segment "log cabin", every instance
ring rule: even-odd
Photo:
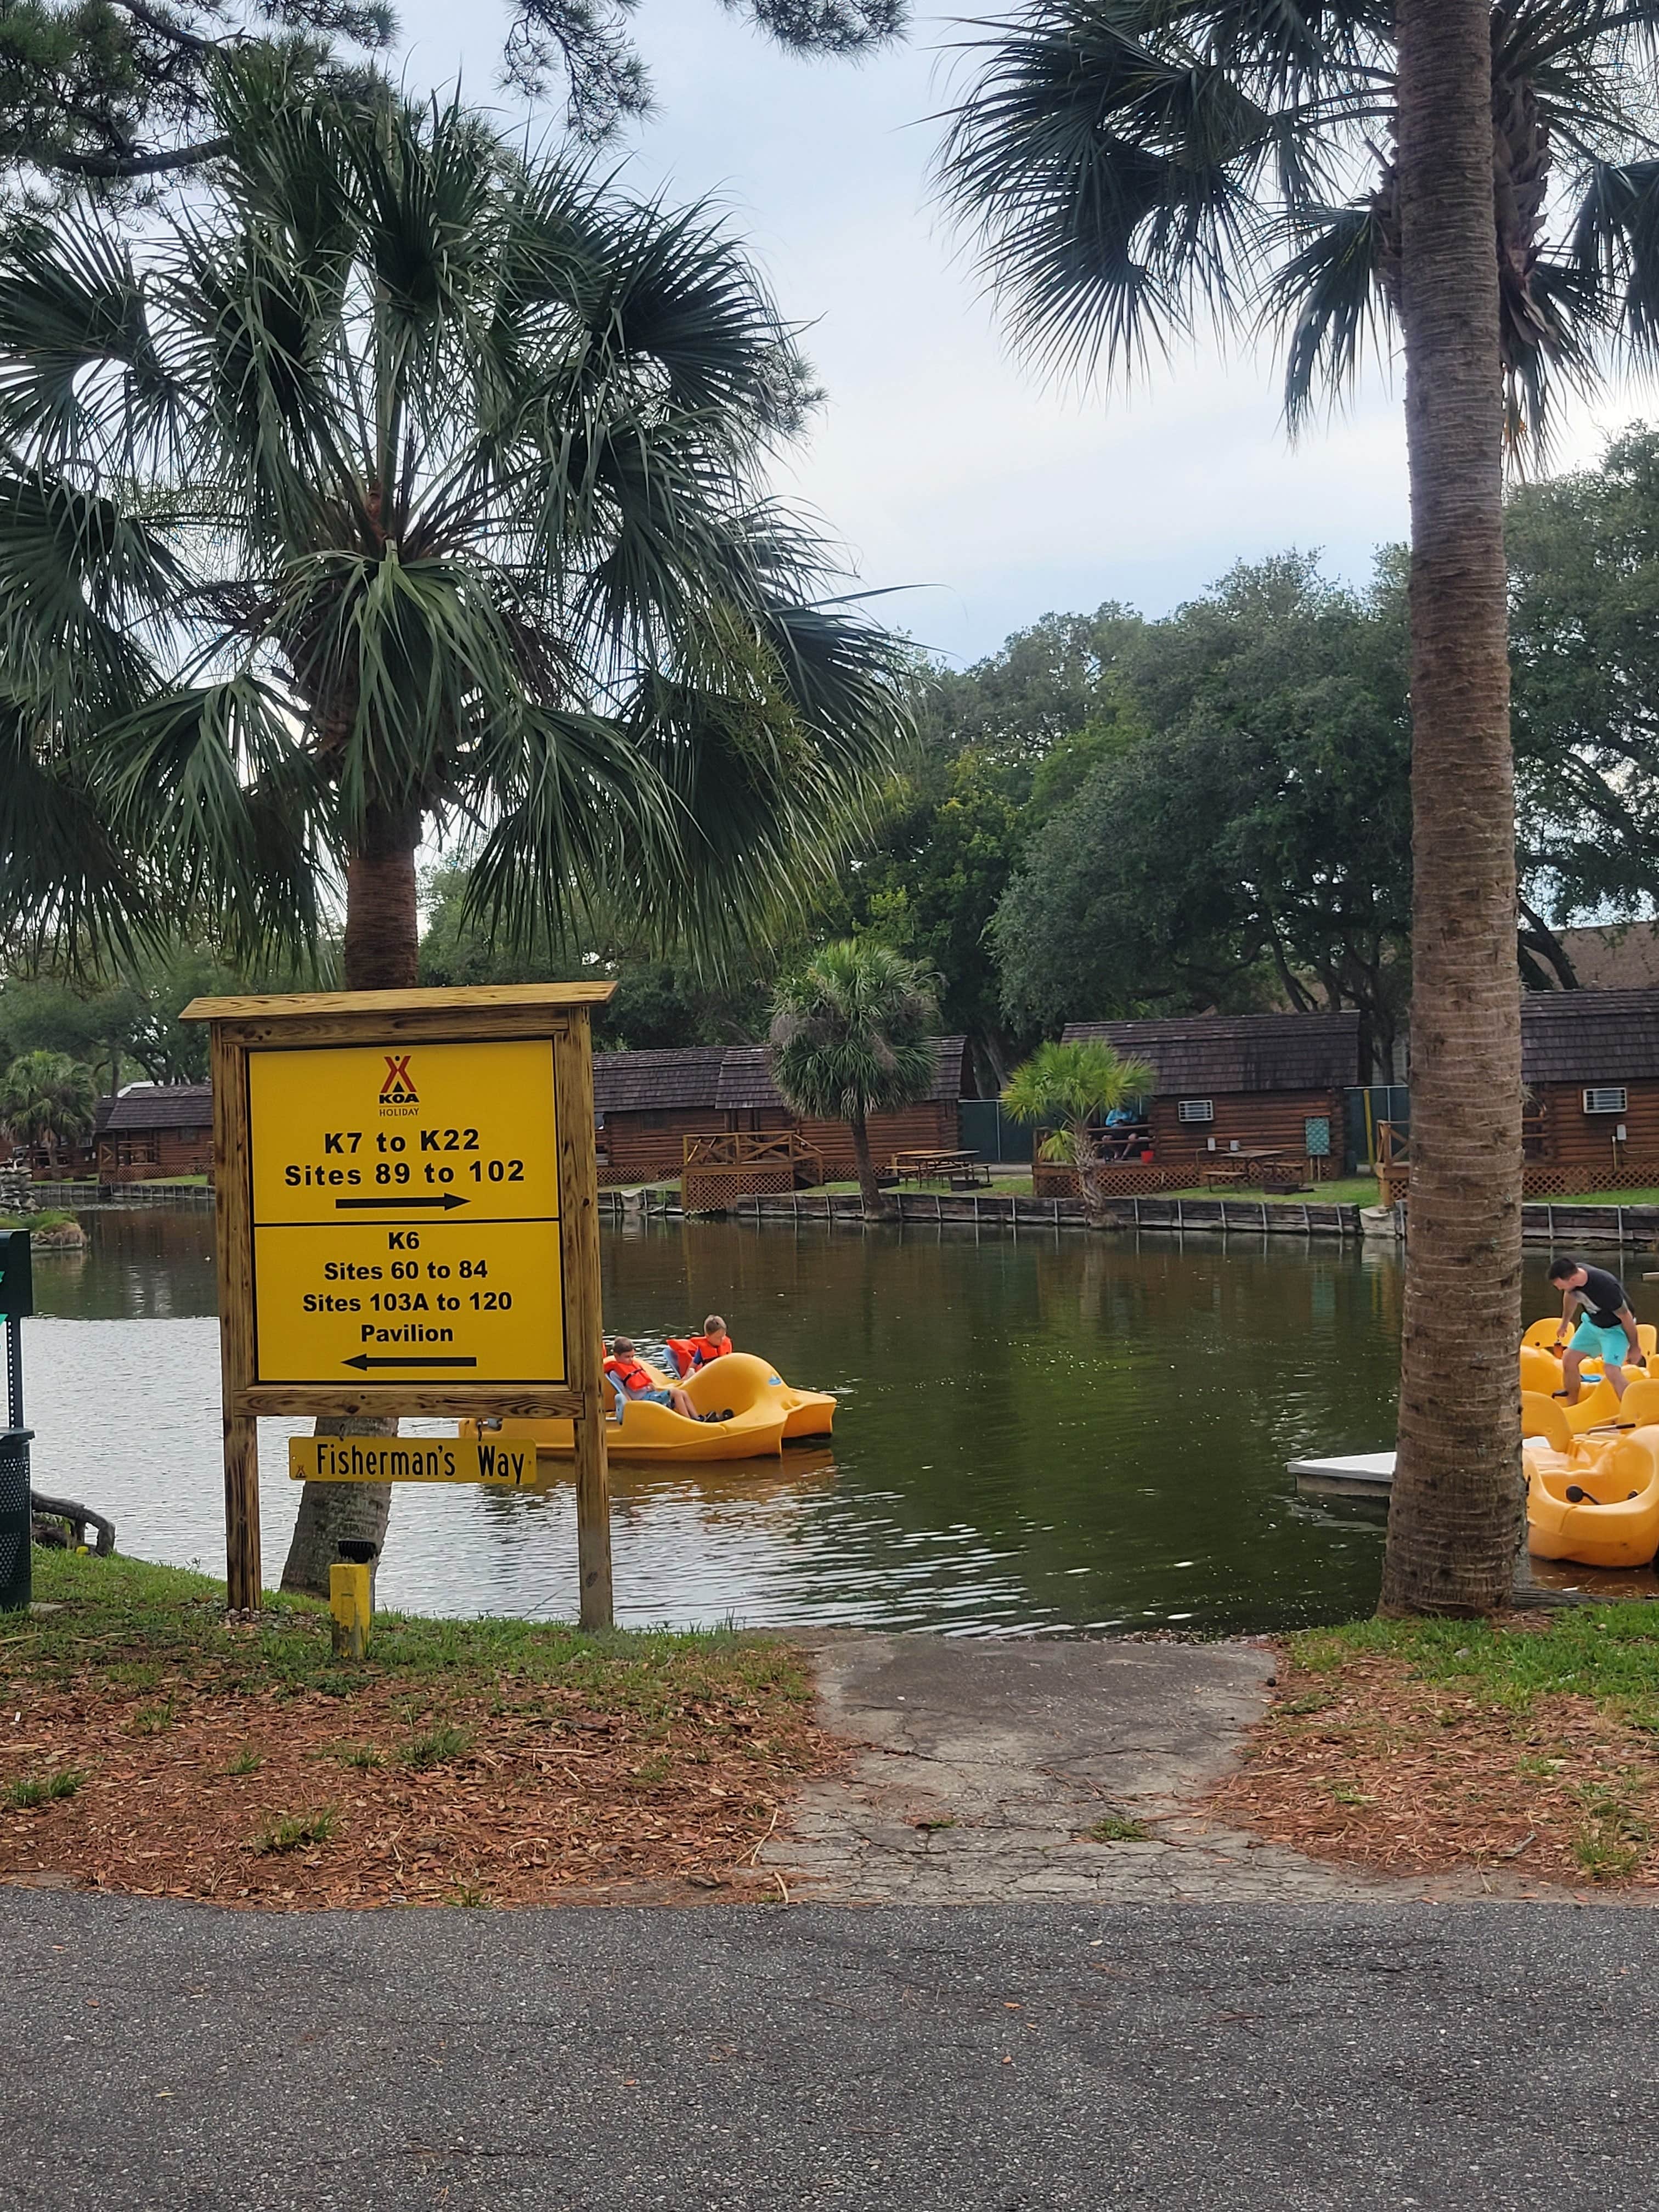
[[[720,1075],[719,1101],[728,1130],[757,1132],[791,1129],[821,1158],[825,1180],[844,1179],[854,1175],[855,1165],[851,1129],[848,1122],[791,1115],[773,1082],[766,1048],[734,1048],[727,1052]],[[957,1149],[960,1143],[958,1104],[969,1079],[966,1037],[959,1036],[933,1040],[936,1058],[935,1079],[925,1100],[896,1112],[872,1115],[868,1122],[870,1149],[878,1170],[884,1170],[894,1154],[906,1151]]]
[[[681,1176],[685,1139],[736,1133],[763,1134],[793,1131],[821,1157],[827,1178],[851,1176],[854,1164],[850,1128],[845,1122],[797,1119],[788,1112],[772,1080],[765,1047],[715,1047],[595,1055],[594,1086],[602,1185],[676,1180]],[[872,1155],[882,1168],[895,1152],[927,1147],[955,1148],[959,1142],[957,1103],[968,1074],[966,1039],[958,1036],[935,1040],[936,1074],[928,1099],[898,1114],[873,1115],[869,1127]]]
[[[205,1173],[211,1166],[211,1092],[208,1085],[161,1085],[137,1082],[97,1099],[93,1131],[75,1143],[56,1146],[14,1145],[11,1164],[27,1166],[34,1181],[88,1180],[107,1184]]]
[[[726,1047],[711,1047],[595,1054],[592,1063],[601,1186],[638,1184],[679,1178],[685,1137],[718,1134],[727,1127],[716,1099]]]
[[[211,1085],[134,1084],[100,1103],[100,1115],[95,1135],[96,1176],[101,1184],[169,1180],[211,1173],[213,1154]]]
[[[1526,1088],[1526,1186],[1529,1195],[1574,1194],[1596,1189],[1644,1187],[1659,1182],[1659,988],[1527,993],[1522,998],[1522,1081]]]
[[[27,1169],[33,1182],[95,1179],[97,1172],[96,1139],[114,1099],[107,1097],[98,1100],[94,1129],[84,1137],[70,1143],[46,1145],[28,1144],[9,1131],[0,1127],[0,1159],[11,1166]]]
[[[1154,1158],[1159,1168],[1196,1174],[1201,1158],[1235,1148],[1268,1148],[1310,1160],[1313,1174],[1341,1173],[1346,1091],[1359,1081],[1359,1018],[1357,1012],[1214,1015],[1067,1024],[1063,1041],[1102,1040],[1124,1056],[1148,1060],[1155,1071],[1155,1086],[1147,1103]]]

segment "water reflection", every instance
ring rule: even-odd
[[[1294,1238],[1022,1236],[1018,1241],[965,1231],[628,1222],[603,1238],[609,1323],[649,1343],[716,1310],[790,1377],[841,1394],[836,1446],[752,1468],[614,1469],[618,1613],[626,1620],[841,1621],[981,1634],[1174,1622],[1218,1630],[1256,1629],[1350,1614],[1373,1602],[1381,1547],[1376,1522],[1299,1507],[1284,1464],[1303,1452],[1371,1449],[1390,1438],[1401,1283],[1393,1249],[1306,1245]],[[203,1208],[88,1214],[87,1253],[41,1258],[27,1352],[38,1482],[114,1514],[124,1548],[154,1558],[217,1565],[222,1549],[210,1215]],[[575,1529],[568,1482],[526,1498],[410,1486],[398,1494],[382,1600],[422,1612],[569,1612]],[[298,1424],[261,1424],[266,1577],[278,1572],[295,1506],[282,1441]]]

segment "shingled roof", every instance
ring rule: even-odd
[[[771,1079],[768,1050],[761,1048],[729,1048],[722,1060],[715,1103],[722,1109],[741,1109],[781,1106],[782,1101]]]
[[[170,1128],[210,1128],[212,1124],[212,1093],[210,1085],[131,1085],[119,1093],[100,1102],[95,1133],[100,1135],[148,1132]]]
[[[651,1051],[597,1055],[594,1063],[595,1106],[599,1114],[711,1108],[739,1110],[781,1107],[782,1102],[772,1079],[766,1047],[706,1047],[672,1051]],[[963,1096],[967,1049],[963,1036],[935,1039],[936,1072],[929,1098],[952,1100]]]
[[[1157,1073],[1156,1092],[1164,1095],[1201,1096],[1220,1093],[1328,1090],[1358,1082],[1358,1016],[1356,1012],[1191,1017],[1072,1024],[1063,1032],[1064,1042],[1100,1039],[1123,1054],[1147,1060]]]
[[[595,1109],[599,1113],[713,1108],[726,1048],[708,1047],[597,1054],[593,1062]]]
[[[1556,1084],[1589,1085],[1659,1079],[1659,989],[1527,993],[1522,999],[1522,1080],[1529,1085]]]
[[[766,1047],[728,1049],[721,1070],[717,1103],[721,1109],[748,1109],[781,1106],[783,1103],[772,1079]],[[967,1047],[965,1036],[957,1036],[932,1040],[936,1056],[935,1079],[926,1096],[929,1101],[954,1101],[966,1095],[963,1088]]]

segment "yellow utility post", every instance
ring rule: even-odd
[[[332,1650],[336,1659],[365,1661],[369,1655],[374,1605],[374,1546],[349,1540],[341,1546],[347,1556],[331,1565],[330,1575]]]
[[[611,1584],[590,1032],[591,1010],[612,994],[605,983],[197,1000],[182,1017],[210,1024],[229,1604],[241,1610],[260,1603],[256,1419],[261,1415],[440,1415],[571,1419],[575,1425],[580,1625],[611,1626]],[[441,1465],[419,1443],[295,1438],[292,1472],[307,1480],[478,1480],[519,1487],[534,1478],[534,1459],[451,1443]]]

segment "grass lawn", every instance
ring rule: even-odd
[[[380,1617],[371,1662],[346,1667],[332,1660],[325,1607],[272,1595],[258,1626],[225,1622],[223,1583],[174,1569],[36,1550],[35,1597],[61,1609],[0,1621],[0,1675],[15,1722],[0,1738],[0,1880],[51,1873],[106,1889],[286,1908],[409,1903],[519,1904],[754,1885],[750,1862],[799,1780],[831,1763],[833,1747],[813,1728],[805,1662],[785,1644],[730,1634],[620,1633],[589,1638],[562,1624]]]
[[[1170,1198],[1192,1199],[1241,1199],[1254,1205],[1264,1199],[1269,1204],[1355,1204],[1371,1206],[1379,1203],[1376,1177],[1366,1176],[1328,1179],[1297,1192],[1264,1191],[1249,1186],[1213,1188],[1198,1185],[1163,1194]]]
[[[26,1228],[32,1231],[56,1229],[76,1223],[79,1218],[72,1210],[61,1209],[44,1209],[26,1217],[0,1213],[0,1235]]]
[[[1403,1875],[1491,1867],[1555,1882],[1659,1886],[1659,1605],[1623,1604],[1512,1615],[1498,1623],[1367,1621],[1296,1634],[1282,1645],[1273,1701],[1243,1765],[1216,1791],[1212,1803],[1223,1818],[1310,1853]]]

